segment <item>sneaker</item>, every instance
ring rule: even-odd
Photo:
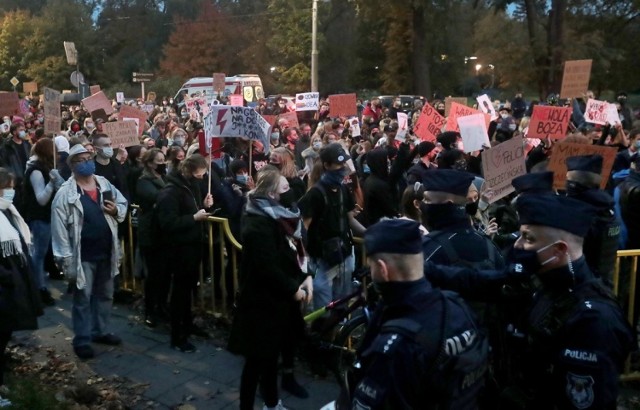
[[[120,345],[122,342],[121,338],[111,333],[110,333],[99,336],[93,337],[92,336],[92,341],[95,343],[107,345],[114,346]]]
[[[172,349],[180,351],[184,353],[193,353],[196,351],[196,347],[191,343],[188,341],[184,341],[184,342],[176,344],[171,344]]]
[[[51,294],[48,289],[44,288],[43,287],[40,291],[41,300],[44,305],[47,306],[53,306],[55,305],[55,301],[51,295]]]
[[[263,410],[288,410],[288,408],[283,405],[281,400],[279,400],[276,406],[272,407],[270,407],[266,406],[266,403],[263,407]]]
[[[202,328],[201,327],[194,324],[192,324],[189,329],[189,334],[207,339],[211,337],[208,332],[207,332]]]
[[[307,390],[301,385],[297,382],[293,374],[289,373],[290,374],[283,374],[281,384],[282,389],[288,392],[294,396],[298,398],[305,399],[309,397]]]
[[[74,346],[73,348],[75,353],[79,358],[83,360],[87,360],[92,358],[95,356],[94,351],[92,347],[88,345],[83,345],[79,346]]]

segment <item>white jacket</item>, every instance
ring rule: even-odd
[[[75,279],[77,288],[82,290],[86,284],[86,279],[81,262],[81,236],[83,220],[83,209],[74,176],[71,176],[61,187],[56,194],[52,204],[51,228],[52,236],[52,247],[55,260],[62,262],[64,273],[70,279]],[[118,241],[118,223],[124,221],[128,206],[127,201],[120,191],[105,178],[94,174],[100,193],[111,190],[113,194],[113,199],[117,208],[117,217],[104,213],[105,217],[111,230],[112,237],[111,270],[112,277],[116,276],[119,272],[118,268],[120,256],[120,247]]]

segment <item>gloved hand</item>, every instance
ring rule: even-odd
[[[62,185],[65,181],[63,177],[62,177],[57,169],[52,169],[49,173],[50,180],[53,184],[55,189],[58,190]]]

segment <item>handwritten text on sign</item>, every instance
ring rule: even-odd
[[[490,116],[483,113],[482,112],[455,102],[452,102],[450,112],[447,121],[445,129],[447,131],[451,131],[460,132],[459,124],[458,123],[458,118],[476,114],[481,114],[485,116],[486,129],[488,129],[490,121]]]
[[[414,134],[418,136],[423,141],[428,141],[435,142],[437,137],[441,133],[442,127],[446,124],[446,119],[438,113],[434,107],[427,103],[424,106],[418,120],[414,126]]]
[[[515,137],[490,149],[482,152],[482,161],[483,173],[485,180],[485,189],[483,194],[490,204],[509,194],[515,190],[511,183],[514,178],[526,174],[525,157],[522,138]]]
[[[528,132],[527,136],[531,138],[535,137],[544,139],[548,137],[554,139],[561,139],[565,138],[572,111],[571,107],[562,107],[544,106],[536,105],[534,107],[530,123],[528,128]]]
[[[295,105],[295,111],[317,111],[319,106],[319,92],[311,92],[309,93],[302,93],[296,94]]]
[[[119,121],[115,122],[105,122],[103,125],[103,132],[111,138],[112,146],[117,147],[121,145],[125,147],[140,145],[136,123],[135,121]]]
[[[251,140],[261,141],[266,151],[269,149],[269,134],[270,124],[259,114],[253,109],[248,107],[222,106],[212,106],[210,113],[205,117],[204,124],[205,133],[207,137],[245,137]]]
[[[588,90],[592,64],[592,60],[574,60],[570,61],[566,61],[564,69],[561,89],[560,98],[568,98],[581,97]]]
[[[49,88],[44,88],[44,111],[45,121],[44,123],[45,133],[52,133],[55,135],[61,131],[61,117],[60,96],[60,92]]]
[[[566,161],[568,157],[598,154],[603,157],[602,178],[600,186],[603,190],[609,180],[609,176],[617,153],[617,148],[594,145],[561,142],[554,145],[549,162],[548,169],[554,172],[554,188],[561,189],[565,188],[567,170]]]
[[[605,125],[608,123],[615,124],[620,122],[620,118],[616,108],[615,104],[610,104],[607,102],[593,99],[589,99],[586,105],[584,117],[587,122],[596,124]]]

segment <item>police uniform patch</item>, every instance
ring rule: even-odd
[[[593,404],[594,398],[593,386],[594,382],[593,378],[590,376],[577,375],[569,372],[567,375],[567,380],[566,393],[567,397],[573,406],[578,409],[585,409],[589,407]]]

